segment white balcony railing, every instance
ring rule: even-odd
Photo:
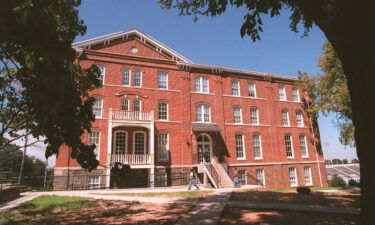
[[[112,111],[112,119],[115,120],[121,120],[140,121],[151,121],[152,119],[152,112],[147,112],[129,111]]]
[[[112,154],[111,157],[111,163],[119,162],[123,164],[132,165],[138,165],[151,164],[152,162],[152,155],[150,154]]]

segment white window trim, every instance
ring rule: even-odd
[[[299,89],[297,88],[292,88],[293,101],[296,102],[300,102],[300,100]],[[293,91],[294,89],[297,90],[296,97],[297,95],[297,101],[294,100],[294,92]]]
[[[136,100],[138,100],[140,104],[139,103],[140,109],[138,112],[142,112],[142,101],[139,99],[137,98],[133,100],[133,108],[132,109],[135,113],[134,107],[135,103],[134,105],[134,100],[138,99]],[[130,108],[130,107],[129,106],[129,108]]]
[[[87,182],[90,190],[95,189],[92,185],[92,183],[90,183],[90,177],[98,177],[98,187],[99,189],[101,186],[101,176],[99,175],[89,175],[88,180]],[[97,184],[93,184],[96,185],[97,185]]]
[[[236,154],[237,160],[246,160],[246,152],[245,141],[244,134],[238,133],[236,134],[235,135],[235,146],[237,149],[237,144],[236,140],[237,141],[236,137],[237,135],[241,135],[242,137],[243,153],[243,157],[237,157],[237,151]]]
[[[248,183],[247,174],[248,176],[248,171],[246,170],[238,170],[238,176],[240,172],[240,171],[244,171],[245,172],[244,174],[245,180],[244,178],[245,182],[245,185],[249,184]],[[240,180],[239,181],[240,183]]]
[[[169,155],[170,151],[169,144],[169,133],[165,132],[160,132],[158,135],[158,161],[169,161]],[[161,134],[166,134],[167,136],[167,142],[166,147],[167,149],[166,154],[167,152],[167,157],[165,159],[161,159],[160,156],[160,147],[159,143],[160,139],[159,141],[160,136],[159,135]]]
[[[122,111],[130,111],[130,107],[131,109],[130,104],[130,100],[128,98],[125,98],[121,99],[120,107]],[[126,100],[128,105],[128,109],[127,110],[123,110],[122,108],[124,99],[125,100]]]
[[[231,80],[231,86],[232,92],[232,96],[241,96],[240,83],[238,80]],[[234,95],[233,88],[233,82],[237,82],[238,95]]]
[[[94,115],[96,119],[97,118],[103,118],[103,110],[104,100],[101,98],[97,98],[93,97],[96,99],[101,100],[100,115],[101,116]]]
[[[249,91],[249,84],[253,84],[254,86],[254,94],[255,96],[254,97],[248,96],[251,98],[257,98],[256,84],[252,82],[248,82],[248,93]]]
[[[137,88],[141,88],[142,86],[143,81],[142,83],[143,78],[142,80],[143,76],[143,71],[139,69],[138,69],[134,71],[134,79],[135,77],[135,73],[136,71],[140,71],[140,86],[135,86],[135,78],[133,81],[133,86]]]
[[[211,107],[208,105],[204,104],[200,104],[196,106],[196,119],[197,121],[195,122],[204,123],[211,123]],[[209,121],[205,122],[207,121],[204,121],[204,106],[207,106],[209,110]],[[201,112],[202,117],[201,115],[201,121],[198,121],[197,118],[197,109],[199,106],[202,113]]]
[[[291,126],[290,125],[289,112],[290,111],[284,110],[283,110],[282,113],[282,126],[287,127]],[[287,123],[288,124],[284,125],[283,116],[284,113],[286,113],[286,117]]]
[[[143,131],[137,131],[133,132],[133,147],[132,151],[133,150],[132,154],[136,154],[135,151],[135,138],[137,133],[143,133],[144,135],[144,150],[143,155],[146,154],[147,154],[147,133]]]
[[[169,121],[169,104],[166,102],[160,101],[162,102],[158,102],[158,120],[161,121]],[[167,107],[166,111],[167,109],[167,115],[166,119],[159,119],[159,104],[161,103],[165,103]]]
[[[195,76],[194,83],[195,93],[209,94],[210,92],[209,78],[202,76],[197,76],[196,78]],[[207,79],[207,92],[204,92],[203,89],[203,80],[204,78]],[[197,78],[199,81],[199,90],[197,90],[195,85],[196,83]]]
[[[297,187],[298,185],[298,180],[297,169],[294,167],[290,168],[289,169],[289,178],[290,186],[293,187]],[[293,169],[294,170],[295,178],[295,184],[291,184],[290,179],[290,169]]]
[[[211,159],[210,163],[212,163],[213,159],[213,152],[212,139],[210,135],[206,133],[201,133],[197,138],[197,146],[200,145],[202,145],[209,144],[210,150],[209,148],[210,152],[210,161]],[[198,138],[201,136],[205,136],[209,139],[208,143],[207,141],[198,141]]]
[[[250,124],[255,125],[259,125],[260,124],[259,117],[259,111],[257,107],[253,107],[251,108],[250,109]],[[252,109],[255,109],[256,111],[256,113],[257,123],[252,123],[251,112]]]
[[[292,135],[284,135],[284,142],[285,144],[286,145],[285,141],[285,136],[289,136],[290,137],[290,141],[291,149],[292,156],[287,156],[288,159],[294,159],[294,155],[293,142]],[[286,147],[285,145],[285,147],[286,149]]]
[[[302,135],[301,134],[299,138],[302,136],[304,137],[305,147],[306,151],[306,155],[303,155],[302,152],[302,146],[301,148],[301,152],[302,158],[309,158],[308,147],[307,146],[307,142],[306,135]],[[301,141],[300,144],[301,146]]]
[[[94,131],[98,132],[99,134],[99,138],[98,145],[96,145],[96,149],[98,149],[97,152],[96,159],[99,160],[100,160],[100,152],[101,148],[100,150],[101,138],[101,132],[98,130],[91,130],[91,131],[88,135],[87,138],[87,144],[89,141],[89,137],[90,133],[92,133]]]
[[[286,90],[284,86],[279,86],[279,90],[278,88],[279,93],[278,91],[279,99],[281,101],[287,101],[286,92]],[[283,91],[283,97],[284,95],[283,100],[280,96],[280,91],[281,87],[283,89],[282,93]]]
[[[296,117],[297,127],[304,127],[304,122],[303,115],[301,111],[297,111],[296,113]],[[301,116],[301,126],[299,126],[298,121],[298,114],[302,115]]]
[[[257,175],[257,171],[260,170],[258,171],[262,171],[262,177],[263,183],[262,184],[264,188],[266,185],[265,172],[264,168],[260,168],[262,169],[257,169],[255,174]]]
[[[157,88],[157,89],[164,90],[168,90],[169,86],[169,77],[167,72],[163,72],[159,71],[158,74],[158,78],[157,83],[158,81]],[[159,73],[165,73],[166,75],[166,88],[159,88]]]
[[[131,81],[132,75],[131,77],[132,71],[128,68],[124,68],[122,71],[122,82],[121,86],[130,87],[131,85]],[[123,76],[125,76],[123,74],[125,70],[128,70],[129,72],[129,85],[124,85],[123,82],[124,84],[123,80]]]
[[[114,137],[113,140],[113,147],[116,148],[116,133],[123,132],[121,133],[126,133],[125,146],[125,154],[128,154],[128,133],[127,131],[119,130],[120,131],[115,131],[113,137]],[[116,149],[113,150],[116,152]],[[110,154],[114,154],[116,153],[112,153]]]
[[[233,116],[234,124],[243,124],[242,112],[242,108],[238,107],[233,107]],[[235,119],[235,109],[239,109],[239,112],[240,122],[236,122]]]
[[[255,135],[253,135],[253,143],[254,141],[254,136],[259,136],[259,143],[260,153],[260,157],[255,157],[255,150],[254,153],[254,159],[257,160],[262,160],[263,158],[262,143],[262,139],[260,133],[259,135],[257,134]],[[254,143],[253,144],[254,146]]]
[[[304,167],[304,171],[305,185],[308,186],[312,186],[313,184],[312,176],[312,172],[311,167]],[[310,181],[309,183],[306,183],[306,176],[305,171],[306,173],[305,169],[307,168],[308,170]]]

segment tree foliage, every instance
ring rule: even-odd
[[[83,35],[87,29],[79,18],[77,8],[80,4],[80,0],[3,0],[0,9],[0,90],[2,109],[0,113],[1,132],[0,147],[11,143],[10,139],[23,132],[26,127],[34,137],[45,136],[46,157],[57,154],[61,145],[65,144],[71,147],[71,156],[77,160],[83,168],[90,170],[96,168],[98,163],[93,152],[94,146],[88,146],[81,141],[82,134],[86,131],[90,131],[91,123],[94,119],[92,111],[93,98],[89,96],[88,91],[101,86],[97,77],[99,73],[98,69],[94,67],[83,69],[74,63],[76,53],[70,46],[77,35]]]
[[[344,145],[355,146],[354,133],[354,126],[352,122],[352,114],[350,97],[347,82],[341,62],[337,56],[331,44],[327,40],[323,46],[323,51],[318,64],[323,73],[312,76],[305,73],[299,72],[299,84],[312,100],[307,110],[311,114],[318,115],[320,111],[325,116],[333,112],[336,116],[333,122],[338,128],[340,132],[339,140]]]

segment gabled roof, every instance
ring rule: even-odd
[[[160,42],[152,37],[136,29],[131,29],[110,34],[94,38],[78,42],[72,44],[72,46],[77,52],[81,52],[84,50],[89,49],[94,45],[103,43],[108,44],[113,40],[120,38],[124,40],[128,39],[132,35],[138,36],[142,42],[150,44],[155,47],[156,51],[160,52],[164,52],[170,55],[173,60],[186,63],[192,63],[192,61],[183,56],[165,45]]]

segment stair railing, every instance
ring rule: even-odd
[[[223,187],[221,183],[221,178],[218,174],[217,171],[216,171],[211,163],[205,163],[205,165],[207,169],[211,175],[218,187]]]

